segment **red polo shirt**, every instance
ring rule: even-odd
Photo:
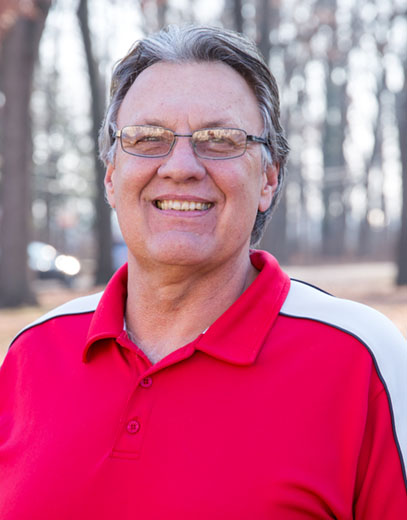
[[[117,272],[103,294],[75,300],[39,320],[16,338],[0,371],[0,516],[1,520],[178,519],[348,519],[391,520],[407,518],[407,497],[404,477],[407,442],[406,399],[407,348],[403,338],[386,319],[371,309],[332,297],[299,282],[291,282],[270,254],[255,251],[250,258],[261,273],[245,292],[205,333],[153,366],[122,330],[126,296],[126,266]]]

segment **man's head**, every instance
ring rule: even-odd
[[[263,131],[261,136],[267,140],[268,146],[262,146],[263,162],[264,167],[272,163],[279,165],[278,188],[274,191],[272,203],[266,211],[258,211],[250,242],[254,244],[259,241],[278,199],[284,179],[286,158],[288,153],[288,146],[279,121],[279,97],[276,82],[254,44],[249,40],[233,32],[217,28],[194,26],[170,26],[165,29],[136,43],[127,56],[122,59],[115,68],[111,85],[111,98],[100,134],[100,155],[105,164],[114,163],[117,140],[113,137],[117,129],[117,118],[120,107],[125,96],[139,74],[149,67],[160,62],[177,64],[190,63],[204,63],[219,62],[229,66],[243,77],[255,95],[263,123]]]

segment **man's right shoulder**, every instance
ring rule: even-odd
[[[92,314],[96,309],[99,302],[103,294],[103,291],[98,293],[76,298],[65,303],[51,310],[34,321],[25,327],[15,336],[10,345],[10,348],[15,341],[28,331],[40,326],[48,323],[56,319],[69,316],[76,316],[88,314]]]

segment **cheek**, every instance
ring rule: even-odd
[[[115,177],[113,185],[114,185],[115,197],[116,206],[127,201],[135,201],[140,199],[143,191],[150,182],[154,175],[153,164],[140,164],[138,158],[129,158],[131,159],[122,161],[117,164]]]
[[[230,187],[229,196],[229,201],[227,195],[226,202],[227,212],[231,228],[238,229],[240,234],[250,234],[256,218],[258,210],[260,197],[259,194],[261,189],[259,184],[256,179],[252,179],[252,182],[233,182]]]
[[[135,210],[137,199],[136,191],[131,182],[126,178],[116,175],[112,184],[112,188],[108,194],[108,200],[112,208],[116,211],[118,218],[124,222],[129,212]]]
[[[133,182],[138,179],[149,176],[154,169],[156,169],[156,162],[152,159],[148,159],[130,155],[120,151],[116,156],[116,169],[122,181],[126,183]]]
[[[226,168],[222,171],[217,172],[217,176],[214,176],[214,180],[220,190],[224,194],[227,204],[228,202],[234,206],[239,206],[241,212],[248,213],[252,213],[256,214],[258,207],[262,190],[262,177],[257,161],[247,161],[240,166],[232,169]]]
[[[252,169],[253,170],[246,171],[241,175],[234,178],[231,184],[235,197],[239,199],[247,205],[248,209],[253,205],[257,209],[263,186],[262,181],[262,176],[256,170]]]

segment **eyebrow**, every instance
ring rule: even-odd
[[[141,123],[135,123],[136,125],[141,124],[139,125],[157,126],[162,127],[166,127],[168,126],[164,125],[162,121],[154,119],[148,119]]]
[[[223,127],[230,127],[231,125],[231,123],[226,120],[212,120],[207,122],[206,122],[204,126],[201,128]]]
[[[236,127],[236,123],[234,126],[230,121],[224,120],[210,120],[201,125],[199,128],[195,128],[198,130],[206,128],[231,127]],[[135,123],[133,124],[138,125],[157,126],[170,129],[164,122],[157,119],[148,119],[141,123]]]

